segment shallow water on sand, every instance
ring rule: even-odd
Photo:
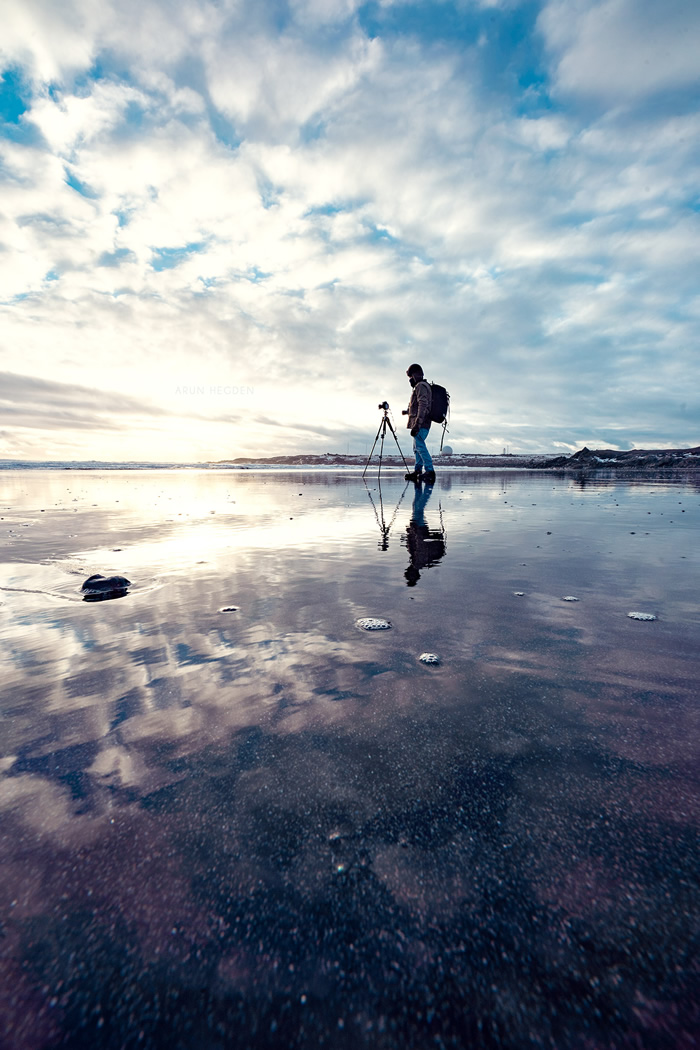
[[[37,472],[0,474],[0,837],[0,1043],[14,1048],[75,1047],[669,1047],[689,1046],[698,1026],[698,742],[700,489],[690,481],[665,479],[574,481],[546,474],[443,472],[433,490],[416,490],[395,473],[363,482],[358,472]],[[110,601],[82,602],[81,583],[93,573],[128,577],[129,593]],[[389,630],[361,630],[358,619],[388,619]],[[629,619],[630,611],[654,614],[653,622]]]

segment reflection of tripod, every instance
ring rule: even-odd
[[[376,446],[381,434],[381,442],[379,458],[378,478],[381,471],[384,444],[387,428],[391,431],[402,459],[408,472],[409,468],[401,449],[393,426],[388,415],[389,403],[385,401],[378,405],[379,409],[383,410],[383,416],[376,435],[373,446],[364,469],[362,477],[364,478]]]
[[[379,527],[382,539],[379,544],[379,549],[385,552],[388,548],[390,531],[395,522],[398,511],[408,488],[408,482],[406,485],[392,516],[391,520],[387,525],[385,517],[382,494],[380,477],[378,475],[379,509],[379,513],[370,490],[364,481],[366,489],[374,510],[376,520]]]

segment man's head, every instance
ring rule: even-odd
[[[415,386],[418,382],[422,380],[424,376],[422,367],[419,364],[415,363],[409,366],[406,373],[412,386]]]

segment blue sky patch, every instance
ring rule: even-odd
[[[177,267],[178,265],[191,255],[201,252],[206,249],[206,242],[191,242],[183,246],[175,248],[166,247],[162,248],[152,248],[152,256],[151,265],[153,270],[159,272]]]
[[[365,228],[367,232],[367,238],[370,243],[387,243],[398,244],[401,242],[395,237],[385,228],[376,226],[372,224],[365,224]]]
[[[72,173],[66,172],[66,178],[64,182],[82,196],[88,199],[98,199],[99,195],[94,190]]]
[[[212,105],[207,105],[207,112],[209,123],[212,131],[218,141],[227,148],[233,150],[237,149],[240,145],[242,140],[240,136],[236,131],[234,125],[226,118]]]
[[[115,209],[112,213],[117,219],[119,228],[123,228],[127,226],[133,214],[133,210],[127,209]]]
[[[474,44],[478,38],[484,15],[472,7],[462,7],[448,0],[421,0],[417,2],[383,6],[375,0],[371,0],[358,9],[359,23],[370,38],[405,35],[419,37],[423,43],[433,43],[439,41],[449,41]]]
[[[258,190],[263,208],[268,209],[279,204],[281,195],[283,191],[282,187],[276,186],[269,180],[261,175],[258,178]]]
[[[24,146],[39,149],[47,149],[46,141],[42,133],[38,127],[29,120],[24,120],[20,119],[17,123],[3,123],[0,119],[0,141],[5,140],[12,141]]]
[[[21,116],[27,111],[28,107],[27,99],[30,93],[19,70],[10,69],[5,72],[0,80],[0,119],[9,124],[18,124]]]
[[[143,106],[131,99],[127,104],[124,116],[124,122],[132,129],[137,129],[143,126],[144,120],[146,113]]]
[[[304,217],[311,217],[317,215],[328,216],[351,210],[353,206],[348,203],[343,203],[333,204],[329,203],[310,208],[306,211]]]
[[[322,139],[326,133],[327,123],[326,119],[315,116],[299,127],[299,139],[302,144],[307,144]]]
[[[5,305],[11,305],[14,303],[19,303],[24,301],[32,296],[34,294],[31,292],[22,292],[24,293],[19,293],[7,299],[0,300],[0,304]]]
[[[259,283],[272,276],[272,272],[266,272],[261,270],[256,266],[252,266],[242,277],[252,283]]]

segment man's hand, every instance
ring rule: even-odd
[[[416,437],[420,431],[420,427],[418,426],[414,426],[410,431],[410,433],[412,437]]]

